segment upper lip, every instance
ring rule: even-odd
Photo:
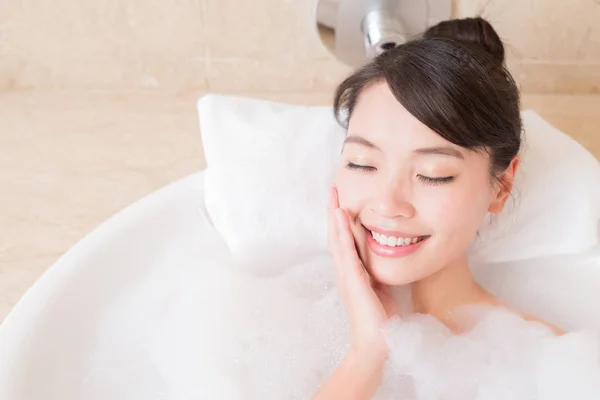
[[[367,230],[378,233],[382,234],[388,237],[391,236],[398,238],[400,237],[403,238],[417,238],[425,236],[429,236],[423,234],[417,235],[404,232],[395,231],[377,227],[367,225],[363,225]]]

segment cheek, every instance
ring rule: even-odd
[[[369,254],[366,242],[365,231],[359,223],[357,219],[368,203],[368,193],[372,193],[373,187],[373,180],[364,179],[361,175],[342,167],[337,173],[335,179],[334,183],[337,188],[339,197],[340,207],[346,210],[351,220],[351,229],[357,245],[357,250],[360,258],[365,264],[369,264]]]
[[[464,179],[463,182],[457,182],[452,186],[441,189],[437,195],[430,195],[423,199],[423,207],[419,210],[423,218],[427,220],[438,234],[444,234],[456,236],[469,235],[474,235],[480,226],[489,206],[492,193],[491,188],[486,180],[470,180]]]
[[[340,207],[346,210],[352,218],[355,218],[360,212],[367,202],[367,194],[372,192],[372,180],[364,179],[361,174],[354,171],[350,171],[345,168],[341,167],[338,171],[335,177],[335,186],[337,187],[340,205]]]

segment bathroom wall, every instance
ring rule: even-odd
[[[206,91],[245,94],[274,100],[306,104],[330,104],[331,90],[350,69],[336,62],[320,44],[313,28],[313,0],[0,0],[0,321],[43,272],[92,229],[143,196],[205,166],[194,102]],[[544,118],[579,141],[599,158],[600,94],[600,80],[600,0],[454,0],[454,16],[470,16],[481,12],[493,22],[509,46],[511,66],[524,91],[523,107],[536,109]]]
[[[0,2],[0,90],[45,89],[149,90],[161,89],[170,91],[207,90],[222,92],[328,92],[349,69],[334,60],[320,44],[313,29],[313,0],[180,0],[176,1],[142,0],[54,0],[14,0]],[[527,0],[454,0],[454,16],[468,16],[481,12],[494,23],[509,47],[511,67],[525,92],[600,93],[600,0]]]

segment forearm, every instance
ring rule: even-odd
[[[351,351],[346,356],[329,380],[324,384],[316,395],[313,400],[370,400],[377,390],[381,382],[383,373],[383,363],[373,363],[372,360],[368,360]]]

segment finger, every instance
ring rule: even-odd
[[[329,191],[328,212],[328,237],[329,247],[333,258],[337,268],[339,269],[341,264],[338,235],[339,235],[339,229],[338,224],[336,220],[335,213],[337,206],[337,201],[336,197],[335,188],[331,187]]]
[[[332,256],[337,266],[341,263],[339,246],[338,231],[338,226],[335,217],[335,213],[331,212],[328,217],[328,236],[329,248]]]
[[[344,276],[350,276],[363,282],[369,284],[368,279],[361,260],[356,249],[354,237],[351,231],[348,217],[346,212],[342,209],[337,208],[336,211],[336,218],[338,225],[338,236],[340,257],[342,261],[343,272]]]
[[[330,206],[332,210],[340,207],[339,202],[339,195],[336,187],[335,186],[331,186],[330,191]]]
[[[352,252],[353,251],[355,252],[354,240],[352,234],[350,230],[347,214],[343,209],[337,208],[335,211],[335,215],[337,226],[338,236],[339,242],[345,252],[348,251]]]
[[[339,201],[337,193],[337,191],[334,186],[331,186],[328,193],[328,214],[330,218],[335,218],[334,214],[336,209],[339,208]],[[334,231],[337,231],[337,226],[338,226],[334,219],[333,219],[329,222],[332,222],[332,227]]]
[[[328,202],[328,230],[330,239],[337,238],[338,232],[338,225],[335,219],[335,211],[337,207],[336,205],[335,192],[335,188],[331,187],[328,194],[329,199]]]
[[[335,187],[331,186],[328,191],[328,211],[331,211],[335,209],[336,207],[334,203],[334,188]]]

